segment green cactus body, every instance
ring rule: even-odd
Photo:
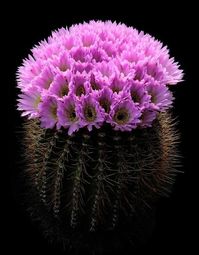
[[[71,240],[74,235],[75,242],[80,242],[83,235],[91,236],[97,233],[115,233],[122,225],[122,229],[128,228],[140,210],[150,208],[158,197],[168,195],[177,172],[178,162],[178,155],[176,147],[179,137],[176,131],[174,122],[168,112],[159,115],[152,128],[134,130],[130,132],[121,132],[112,130],[110,126],[105,126],[100,129],[96,129],[91,132],[83,129],[74,135],[70,136],[63,130],[43,130],[36,121],[29,121],[25,123],[25,154],[27,162],[26,176],[29,180],[29,185],[31,196],[35,194],[30,207],[32,213],[48,226],[48,232],[50,236],[50,228],[58,240]]]

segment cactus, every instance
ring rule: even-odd
[[[26,179],[25,183],[29,183],[29,189],[26,193],[31,195],[29,208],[32,215],[42,223],[45,234],[62,242],[69,247],[88,251],[90,246],[91,253],[103,251],[102,247],[110,250],[119,250],[119,246],[126,247],[132,242],[137,242],[141,225],[145,225],[143,219],[152,213],[153,205],[158,197],[168,195],[177,173],[178,159],[178,153],[176,147],[178,140],[178,133],[175,128],[175,124],[169,112],[174,99],[173,94],[169,87],[182,81],[183,71],[179,68],[179,64],[170,57],[167,47],[151,36],[126,25],[108,21],[90,21],[90,22],[59,29],[32,49],[31,53],[19,68],[17,74],[17,85],[20,90],[18,101],[18,108],[27,119],[24,125],[25,156],[27,164]],[[152,219],[147,219],[146,224],[150,223]]]
[[[112,130],[108,125],[98,130],[94,129],[91,133],[84,129],[72,136],[67,135],[65,130],[45,130],[40,127],[38,122],[34,120],[26,122],[24,126],[25,157],[27,162],[26,175],[29,181],[30,194],[35,198],[30,207],[33,215],[43,221],[48,221],[48,229],[50,224],[54,235],[62,241],[70,240],[72,233],[77,233],[81,236],[75,236],[75,241],[83,235],[89,235],[97,233],[113,232],[122,226],[126,229],[135,215],[140,213],[140,209],[148,210],[159,196],[164,196],[169,194],[177,172],[178,162],[178,154],[176,146],[180,137],[175,128],[175,124],[169,113],[161,113],[155,122],[153,128],[135,130],[131,132],[121,132]]]

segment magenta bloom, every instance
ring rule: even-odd
[[[115,77],[116,73],[117,70],[114,67],[113,63],[109,63],[104,61],[103,62],[97,63],[93,69],[93,73],[96,80],[97,81],[103,86],[109,86],[113,81]]]
[[[57,117],[58,115],[58,127],[61,127],[68,128],[68,134],[70,135],[74,132],[78,130],[80,128],[79,117],[77,113],[77,100],[74,95],[69,95],[71,96],[66,96],[63,101],[59,101],[58,104]]]
[[[52,35],[33,48],[30,55],[24,60],[17,73],[17,82],[20,92],[18,102],[18,110],[22,111],[22,116],[40,119],[42,128],[66,128],[70,134],[86,126],[90,131],[94,127],[99,128],[105,123],[111,124],[116,130],[129,131],[137,127],[141,128],[150,127],[158,112],[164,112],[172,106],[173,96],[168,87],[182,81],[183,73],[179,66],[169,54],[167,47],[149,35],[127,26],[110,22],[90,21],[91,22],[72,26],[68,29],[62,28],[52,33]]]
[[[106,83],[103,82],[98,76],[93,74],[94,73],[91,73],[90,78],[90,86],[92,90],[92,91],[96,91],[96,90],[98,91],[106,87]]]
[[[90,89],[90,85],[89,78],[84,74],[77,73],[77,74],[72,77],[71,82],[71,90],[72,94],[79,98],[82,96],[90,94],[89,93]]]
[[[115,76],[109,87],[110,87],[110,88],[114,93],[118,93],[122,91],[128,86],[128,82],[122,79],[117,76]]]
[[[87,126],[88,130],[91,131],[93,126],[94,126],[97,128],[99,128],[102,124],[104,121],[105,115],[100,106],[98,101],[95,98],[94,94],[90,94],[90,95],[82,97],[82,98],[78,105],[78,114],[80,117],[80,123],[81,127]]]
[[[43,89],[47,90],[51,87],[50,86],[54,79],[55,75],[55,71],[51,65],[47,66],[46,65],[42,71],[39,76],[35,77],[35,78],[32,82],[34,86],[37,86]]]
[[[38,107],[41,101],[41,89],[38,88],[38,87],[30,86],[32,87],[28,87],[24,93],[19,95],[18,104],[18,110],[24,111],[22,112],[22,116],[28,116],[29,119],[39,117],[39,114]]]
[[[146,109],[143,111],[140,120],[141,118],[141,123],[140,121],[139,126],[143,128],[147,127],[151,127],[152,125],[153,120],[156,118],[157,114],[157,112],[152,110],[153,109],[148,108],[150,109]]]
[[[168,87],[158,84],[149,84],[146,88],[149,95],[150,95],[151,107],[156,110],[163,111],[167,110],[172,104],[173,98],[172,94],[169,90]]]
[[[109,114],[111,109],[111,105],[112,105],[114,101],[115,95],[111,89],[107,87],[105,87],[99,91],[96,92],[96,98],[99,103],[100,106],[105,115],[106,120]]]
[[[63,73],[68,71],[69,69],[70,71],[72,66],[73,60],[66,51],[63,52],[60,53],[62,54],[58,54],[60,55],[54,57],[51,62],[52,66],[58,70],[56,71],[62,73],[63,71]]]
[[[50,94],[54,95],[60,98],[64,98],[63,97],[68,95],[69,93],[69,83],[71,75],[71,73],[66,73],[68,74],[57,74],[54,79],[50,86],[49,90]]]
[[[136,128],[139,122],[140,122],[139,117],[141,116],[141,112],[139,109],[130,98],[129,94],[124,93],[115,98],[115,102],[111,107],[108,122],[109,123],[113,126],[115,130],[127,131],[131,131],[132,129]]]
[[[20,88],[22,92],[27,89],[34,79],[39,76],[43,69],[44,62],[43,61],[39,59],[36,62],[35,59],[31,56],[29,56],[29,58],[23,60],[23,65],[18,68],[17,77],[17,84],[19,88]]]
[[[43,102],[40,105],[40,114],[41,126],[45,128],[53,128],[57,122],[57,103],[58,103],[57,99],[53,96],[46,96],[43,98]]]
[[[150,97],[147,92],[144,86],[138,82],[137,81],[134,81],[130,82],[128,90],[134,103],[140,108],[143,109],[147,107],[148,106],[150,101]]]

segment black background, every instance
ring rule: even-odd
[[[197,195],[196,194],[197,186],[195,186],[197,168],[194,164],[194,151],[197,151],[197,146],[194,150],[194,142],[197,138],[197,118],[198,114],[193,112],[197,109],[197,99],[193,100],[194,96],[197,92],[198,83],[196,78],[197,54],[196,46],[197,40],[197,28],[196,24],[197,18],[194,13],[194,6],[182,6],[182,3],[175,8],[171,5],[162,3],[155,5],[150,4],[147,6],[143,3],[136,7],[134,3],[126,4],[122,2],[113,4],[108,8],[107,3],[100,3],[94,2],[89,6],[80,6],[77,2],[73,6],[54,2],[53,4],[48,4],[49,9],[45,6],[29,4],[19,6],[11,13],[8,7],[4,10],[8,21],[6,26],[4,26],[5,20],[1,22],[6,31],[3,34],[3,41],[8,49],[4,66],[8,74],[6,84],[8,92],[9,107],[5,107],[9,112],[6,111],[6,128],[11,127],[6,143],[8,150],[8,176],[3,184],[6,201],[2,211],[6,212],[6,217],[2,218],[5,228],[3,235],[5,237],[6,253],[12,252],[25,254],[45,252],[47,254],[62,254],[61,250],[54,245],[50,245],[42,236],[36,226],[32,224],[28,216],[19,205],[14,193],[16,182],[16,177],[19,171],[16,162],[19,152],[19,147],[16,137],[15,132],[21,124],[21,119],[15,107],[16,103],[17,93],[15,77],[16,70],[28,53],[30,48],[39,41],[47,37],[51,31],[60,27],[94,19],[109,20],[121,22],[147,32],[163,42],[170,48],[170,52],[180,64],[185,73],[184,82],[175,87],[174,92],[176,98],[173,111],[179,119],[179,123],[178,127],[181,133],[181,142],[180,149],[183,156],[183,168],[184,174],[178,176],[173,192],[170,198],[161,200],[158,209],[156,219],[156,225],[153,236],[145,248],[145,251],[160,254],[166,252],[170,253],[175,251],[179,253],[186,250],[191,254],[196,245],[197,235],[194,231],[197,223],[196,218]],[[99,12],[100,6],[103,11]],[[4,47],[2,51],[7,51]]]

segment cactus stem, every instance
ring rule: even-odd
[[[73,229],[77,227],[79,210],[83,210],[84,204],[84,195],[85,191],[84,188],[84,184],[88,182],[85,180],[84,175],[90,176],[86,170],[86,163],[88,159],[90,151],[89,152],[90,147],[89,145],[90,135],[86,134],[83,134],[83,135],[80,147],[76,148],[77,160],[77,161],[75,165],[74,180],[72,196],[72,204],[71,219],[70,224]]]
[[[64,176],[64,173],[67,169],[68,164],[70,156],[70,148],[73,144],[72,137],[70,136],[68,136],[64,145],[63,150],[60,155],[57,161],[57,170],[55,179],[54,190],[54,202],[53,206],[54,216],[57,218],[60,210],[61,196],[61,189]]]
[[[124,178],[126,171],[125,166],[126,168],[126,163],[123,156],[123,151],[124,149],[121,144],[122,140],[121,136],[116,132],[114,137],[113,138],[114,145],[116,158],[116,189],[115,200],[113,204],[112,225],[112,229],[113,229],[117,226],[119,219],[119,211],[121,203],[121,198],[122,188],[122,184],[123,186],[125,181]]]
[[[90,232],[94,232],[96,229],[99,219],[99,214],[103,212],[103,208],[99,208],[104,206],[104,202],[105,194],[105,188],[104,183],[109,181],[108,180],[105,172],[108,168],[108,161],[106,161],[107,156],[105,148],[106,146],[105,142],[106,134],[105,132],[99,132],[98,135],[97,143],[98,149],[98,156],[96,168],[97,172],[94,179],[96,183],[96,191],[95,191],[93,203],[91,211],[91,213]]]
[[[41,182],[40,193],[40,197],[42,201],[45,205],[47,204],[46,197],[47,197],[46,193],[47,185],[47,173],[48,165],[50,161],[50,157],[53,149],[56,144],[56,140],[58,137],[58,132],[55,132],[53,136],[51,137],[47,147],[46,152],[44,155],[43,160],[43,165],[41,171]]]

